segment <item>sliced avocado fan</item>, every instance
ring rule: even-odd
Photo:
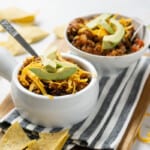
[[[56,72],[56,66],[57,68],[56,63],[54,60],[57,58],[57,53],[56,55],[57,51],[56,47],[53,47],[50,51],[49,53],[46,53],[42,56],[41,57],[42,64],[44,65],[46,70],[49,72]]]
[[[77,68],[79,67],[75,64],[67,61],[63,61],[55,60],[55,62],[58,68],[63,67],[73,67]]]
[[[112,16],[112,14],[103,14],[99,16],[98,16],[94,19],[90,21],[86,24],[87,27],[91,29],[95,28],[97,25],[101,25],[106,31],[112,34],[113,32],[114,34],[114,32],[111,26],[106,20]]]
[[[45,70],[43,70],[39,68],[30,68],[31,71],[35,74],[41,79],[46,80],[62,80],[66,79],[76,72],[77,70],[77,68],[73,67],[64,67],[60,69],[58,69],[60,70],[54,73],[50,73]]]
[[[116,29],[115,33],[111,35],[107,35],[103,37],[102,45],[102,49],[104,50],[108,50],[114,48],[119,42],[120,44],[120,42],[123,38],[125,33],[125,29],[124,28],[119,22],[120,21],[115,20],[117,19],[111,18],[110,20],[110,24],[111,22],[116,28]]]
[[[46,54],[42,56],[41,55],[41,60],[44,67],[42,68],[30,68],[30,72],[31,71],[37,76],[41,79],[46,80],[62,80],[66,79],[76,72],[78,68],[78,66],[77,65],[67,61],[63,61],[57,60],[57,51],[58,50],[54,49],[53,50],[49,52],[51,53]]]

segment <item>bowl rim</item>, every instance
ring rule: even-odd
[[[95,84],[96,84],[98,76],[98,73],[96,69],[93,64],[92,64],[88,61],[83,58],[67,53],[62,53],[62,56],[68,58],[70,58],[76,61],[76,60],[80,62],[82,64],[87,67],[92,74],[95,74],[91,76],[91,79],[89,83],[86,87],[79,91],[73,94],[69,94],[61,96],[53,96],[53,97],[52,101],[57,100],[64,100],[68,98],[72,99],[70,98],[77,96],[78,96],[87,91]],[[17,65],[14,70],[13,73],[12,77],[12,81],[10,82],[14,82],[18,88],[19,89],[26,94],[32,97],[35,97],[36,98],[50,101],[51,100],[47,97],[49,96],[37,94],[28,90],[29,89],[24,88],[19,81],[17,76],[18,76],[19,69],[20,69],[23,64],[24,61],[22,61],[21,63],[17,64]],[[25,60],[27,58],[23,59]]]
[[[81,16],[76,17],[69,22],[65,29],[64,36],[65,40],[70,47],[74,49],[76,49],[74,50],[80,53],[80,54],[85,55],[88,57],[100,59],[98,58],[113,59],[125,58],[130,56],[131,57],[136,54],[138,54],[145,51],[146,47],[147,49],[150,43],[150,32],[146,26],[147,25],[143,25],[145,26],[145,35],[143,41],[145,38],[145,36],[148,40],[148,42],[144,43],[144,46],[142,47],[137,51],[129,54],[125,54],[120,56],[105,56],[93,54],[86,52],[83,51],[74,46],[69,40],[67,34],[67,30],[69,26],[70,23],[74,20],[78,18],[86,18],[101,14],[106,13],[108,12],[103,12],[101,13],[97,13],[89,14]],[[133,17],[127,16],[123,14],[119,14],[119,15],[127,18],[131,18],[132,20],[140,25],[140,24],[144,24],[143,23],[141,19],[137,17]],[[114,13],[108,13],[111,14],[116,14]]]

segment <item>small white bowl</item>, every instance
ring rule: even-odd
[[[41,125],[48,127],[63,127],[78,123],[79,122],[86,118],[91,112],[96,104],[99,91],[99,87],[97,77],[97,72],[95,68],[92,64],[80,57],[71,55],[72,54],[63,54],[63,57],[71,59],[86,70],[92,73],[93,75],[90,82],[85,88],[78,92],[77,93],[63,96],[54,96],[54,100],[50,100],[48,97],[36,94],[29,91],[22,86],[18,80],[18,73],[23,63],[19,63],[15,68],[13,72],[11,85],[13,102],[23,118],[25,118],[33,123]]]
[[[150,42],[149,36],[149,32],[147,28],[142,28],[139,36],[141,37],[144,31],[145,33],[144,37],[142,40],[144,41],[144,45],[141,49],[136,52],[133,53],[120,56],[103,56],[91,54],[83,51],[77,48],[73,45],[72,44],[68,39],[67,34],[67,30],[69,26],[69,25],[73,20],[70,22],[69,22],[65,32],[65,39],[71,50],[71,53],[73,53],[77,55],[86,59],[92,63],[93,63],[97,70],[99,75],[102,76],[110,76],[114,74],[116,74],[123,70],[123,69],[128,67],[134,63],[139,59],[141,58],[141,57],[145,52]],[[135,24],[135,28],[136,28],[142,24],[144,23],[139,20],[141,19],[136,18],[132,18],[133,22],[134,26]],[[77,18],[88,18],[95,15],[96,14],[92,14],[93,15],[82,16]],[[131,17],[124,16],[122,17],[129,18]]]

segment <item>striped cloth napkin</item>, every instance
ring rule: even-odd
[[[150,74],[150,58],[142,57],[139,61],[128,68],[124,70],[118,75],[110,77],[100,77],[99,84],[100,88],[98,101],[96,106],[93,111],[87,119],[77,124],[70,127],[70,131],[71,137],[70,143],[67,145],[65,149],[69,149],[75,145],[85,146],[94,149],[116,149],[128,125],[139,99],[144,85],[147,79]],[[45,132],[58,131],[64,128],[47,128],[37,125],[35,125],[21,117],[16,109],[13,109],[9,114],[1,119],[1,123],[3,122],[7,122],[11,124],[17,121],[26,129],[39,132]]]

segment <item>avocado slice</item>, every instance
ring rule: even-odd
[[[56,67],[52,67],[51,65],[47,65],[43,67],[45,68],[47,72],[52,73],[56,72],[57,71]]]
[[[67,61],[63,61],[55,60],[55,62],[58,68],[63,67],[77,67],[75,68],[79,67],[77,65]]]
[[[114,48],[123,38],[125,33],[125,29],[124,28],[119,22],[120,21],[115,20],[117,19],[111,18],[110,20],[110,24],[111,22],[116,28],[116,29],[115,33],[111,35],[107,35],[103,37],[102,46],[102,48],[103,50],[110,49]]]
[[[57,68],[55,61],[54,61],[57,57],[57,51],[56,47],[54,47],[49,51],[51,52],[46,53],[42,56],[41,57],[42,63],[47,71],[50,72],[56,72],[56,66]]]
[[[47,58],[48,57],[42,56],[41,55],[42,63],[47,71],[50,72],[56,72],[56,65],[55,61],[52,60]]]
[[[112,34],[113,32],[114,34],[114,32],[111,26],[106,20],[112,16],[112,14],[103,14],[99,16],[87,23],[86,26],[91,29],[92,29],[98,25],[100,25],[108,32]]]
[[[75,67],[64,67],[60,68],[57,72],[53,73],[50,73],[43,69],[37,68],[30,68],[31,71],[35,74],[41,79],[46,80],[62,80],[66,79],[76,72],[77,70],[77,68]]]

